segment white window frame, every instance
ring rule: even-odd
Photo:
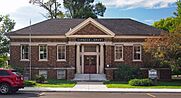
[[[29,45],[27,44],[21,44],[20,46],[21,50],[20,48],[21,52],[20,54],[21,60],[22,61],[29,61],[29,54],[30,56],[29,51]],[[22,56],[23,51],[22,48],[24,46],[28,46],[28,59],[24,59]]]
[[[121,44],[116,44],[114,47],[114,60],[117,61],[124,61],[123,52],[124,54],[123,50],[124,52],[124,46]],[[121,59],[117,59],[116,56],[117,52],[116,54],[116,47],[121,47],[122,49],[122,58]]]
[[[62,69],[58,70],[57,71],[57,79],[66,79],[66,71]],[[64,78],[60,78],[60,76],[58,75],[60,75],[59,72],[60,71],[64,71]]]
[[[42,75],[44,76],[46,80],[48,77],[48,71],[46,70],[39,70],[39,76]],[[47,74],[44,75],[45,72]],[[44,74],[42,74],[42,73],[43,73]]]
[[[66,61],[66,45],[64,44],[60,45],[57,45],[57,61]],[[64,50],[65,56],[65,58],[63,59],[59,59],[59,57],[58,52],[59,54],[58,48],[61,46],[65,47],[65,52]]]
[[[39,47],[39,61],[48,61],[48,45],[44,44],[40,44]],[[40,59],[40,47],[42,46],[46,46],[46,53],[47,51],[46,55],[46,59]]]
[[[133,61],[142,61],[142,45],[138,44],[137,44],[133,45]],[[139,51],[135,52],[140,54],[140,59],[135,59],[134,56],[134,51],[135,45],[136,47],[139,46],[140,47],[140,51],[138,52]]]

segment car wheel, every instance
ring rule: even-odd
[[[4,83],[0,85],[0,93],[5,94],[9,93],[10,89],[10,88],[9,84],[5,83]]]

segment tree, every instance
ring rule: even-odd
[[[0,55],[4,55],[8,53],[9,51],[9,40],[5,35],[6,32],[9,32],[14,28],[15,24],[14,20],[11,20],[8,15],[2,16],[1,14],[0,16]]]
[[[63,0],[64,7],[67,9],[67,13],[68,17],[73,18],[89,18],[87,17],[97,18],[99,16],[104,16],[104,15],[106,8],[102,3],[99,3],[93,4],[94,2],[94,0]]]
[[[41,7],[48,11],[47,15],[42,15],[45,16],[47,18],[53,19],[54,18],[63,18],[64,16],[63,12],[60,10],[61,6],[62,5],[58,2],[56,1],[58,0],[49,0],[46,2],[43,1],[45,0],[30,0],[29,3],[40,6]]]
[[[153,23],[153,26],[157,28],[162,29],[169,32],[173,32],[176,28],[175,27],[176,23],[176,19],[173,17],[169,17],[165,19],[162,19]]]
[[[177,6],[176,12],[174,12],[174,15],[177,17],[181,17],[181,0],[179,0],[176,2]]]
[[[165,19],[162,19],[153,23],[153,26],[157,28],[165,30],[169,32],[174,32],[176,30],[181,28],[181,0],[179,0],[176,2],[177,6],[176,12],[174,12],[175,17],[169,17]]]
[[[168,33],[164,33],[158,38],[150,38],[146,39],[146,42],[144,44],[144,48],[145,52],[150,54],[151,56],[150,60],[153,67],[154,66],[162,67],[164,66],[173,68],[172,69],[172,71],[176,71],[176,69],[178,73],[178,69],[181,68],[181,62],[180,64],[181,60],[181,33],[177,31],[176,32]]]

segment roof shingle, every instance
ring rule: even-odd
[[[71,29],[75,27],[85,20],[86,19],[50,19],[27,27],[8,33],[9,36],[16,36],[26,35],[30,34],[30,26],[31,28],[31,34],[34,35],[64,35]],[[107,28],[113,32],[117,35],[160,35],[160,34],[163,30],[158,29],[156,28],[142,23],[131,19],[94,19],[98,22],[103,25]]]

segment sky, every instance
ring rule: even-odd
[[[95,0],[95,2],[102,2],[106,7],[107,8],[105,13],[104,16],[105,17],[98,17],[101,18],[130,18],[144,23],[149,25],[153,24],[153,22],[157,21],[163,18],[175,16],[173,14],[174,11],[176,11],[176,4],[174,3],[178,0]],[[36,5],[33,5],[29,3],[29,0],[0,0],[0,15],[10,15],[10,18],[14,20],[15,20],[16,24],[14,30],[17,30],[30,25],[30,19],[32,24],[33,24],[46,20],[46,19],[42,14],[48,13],[47,12],[47,11],[40,7]],[[62,7],[61,10],[64,11],[66,11],[67,10]],[[60,3],[64,2],[61,0],[59,0]],[[48,0],[43,0],[46,1]]]

